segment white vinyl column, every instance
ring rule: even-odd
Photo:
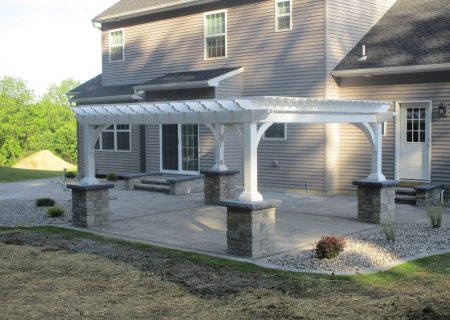
[[[373,134],[372,157],[371,170],[371,174],[368,176],[367,180],[378,182],[386,181],[386,177],[382,173],[382,129],[383,123],[371,123],[370,126],[372,128]]]
[[[83,179],[81,180],[81,184],[86,185],[90,185],[99,184],[99,182],[96,178],[95,173],[95,145],[98,135],[99,130],[95,128],[91,125],[83,125],[83,130],[84,152],[84,165],[85,175]]]
[[[239,197],[239,201],[254,202],[262,201],[263,199],[262,195],[258,191],[258,170],[257,151],[259,140],[257,123],[244,123],[243,130],[243,138],[244,160],[244,190]]]
[[[214,129],[213,131],[215,139],[214,152],[214,165],[212,168],[213,171],[227,171],[228,169],[225,164],[224,150],[225,130],[225,126],[222,124],[217,123],[214,125]]]

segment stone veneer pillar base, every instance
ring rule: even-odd
[[[227,239],[228,253],[232,255],[255,258],[271,254],[275,249],[276,242],[275,237],[276,233],[275,229],[276,213],[276,207],[280,205],[280,201],[276,200],[274,201],[266,201],[254,203],[235,201],[225,201],[224,203],[227,207]]]
[[[435,206],[441,204],[441,193],[445,188],[445,184],[435,183],[430,183],[415,187],[416,195],[416,205],[421,208],[425,208],[428,206]]]
[[[205,205],[221,205],[222,201],[229,199],[233,199],[235,196],[235,176],[240,172],[231,170],[223,171],[215,171],[209,170],[200,172],[204,175],[204,183]]]
[[[83,227],[95,227],[108,225],[109,221],[109,189],[114,188],[114,184],[99,184],[95,185],[67,185],[67,188],[72,189],[72,201],[73,223],[74,226]]]
[[[360,180],[358,181],[353,181],[353,185],[358,186],[358,219],[362,222],[378,224],[387,219],[393,219],[395,222],[395,189],[401,182],[393,180],[388,180],[381,182],[376,182],[365,180]]]

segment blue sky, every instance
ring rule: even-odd
[[[1,38],[0,55],[0,77],[7,75],[22,78],[36,94],[40,95],[53,83],[57,83],[64,79],[71,77],[80,81],[88,80],[101,72],[101,60],[100,31],[92,27],[91,21],[93,17],[118,1],[119,0],[1,0],[0,21],[0,34]]]

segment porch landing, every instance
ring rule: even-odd
[[[204,205],[203,194],[195,194],[175,197],[159,193],[151,193],[143,191],[126,191],[119,186],[111,190],[110,208],[111,212],[110,225],[105,227],[90,228],[90,230],[106,235],[117,236],[125,239],[142,241],[164,246],[207,253],[220,254],[226,254],[226,208]],[[322,197],[270,192],[262,192],[265,199],[277,199],[282,200],[282,205],[277,211],[276,235],[277,245],[276,254],[298,248],[311,248],[320,237],[326,235],[344,235],[378,226],[357,222],[357,198],[352,196],[344,196]],[[397,221],[402,223],[413,222],[428,222],[428,218],[423,210],[413,206],[397,204]]]

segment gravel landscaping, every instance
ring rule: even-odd
[[[376,270],[389,263],[397,260],[420,255],[431,254],[438,252],[450,251],[450,224],[444,224],[438,229],[433,229],[427,224],[406,224],[397,226],[396,242],[387,242],[385,236],[380,228],[358,233],[345,237],[346,242],[346,246],[343,252],[337,257],[333,259],[317,259],[313,250],[307,250],[267,259],[266,262],[295,270],[309,269],[313,270],[339,272],[361,272],[369,270]]]
[[[0,200],[0,226],[6,227],[27,226],[59,225],[70,223],[72,218],[71,209],[71,202],[56,203],[57,206],[65,209],[65,213],[62,217],[52,218],[48,217],[47,212],[48,207],[37,207],[34,200]]]

